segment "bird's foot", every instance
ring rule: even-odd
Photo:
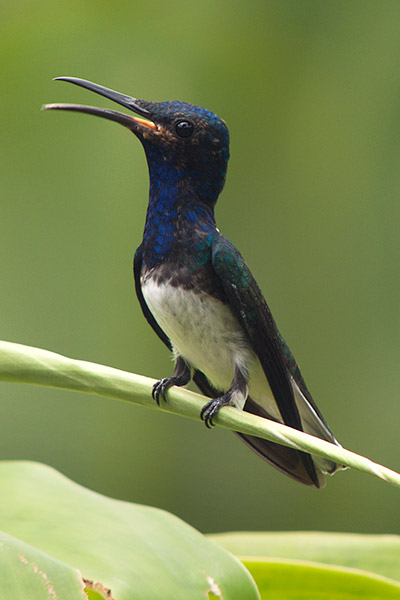
[[[202,409],[200,415],[202,420],[204,421],[207,428],[211,428],[215,425],[212,420],[216,415],[219,411],[221,407],[233,404],[232,399],[232,392],[228,392],[221,397],[214,399],[210,400]]]
[[[164,378],[160,380],[153,385],[152,393],[152,397],[156,400],[158,406],[160,406],[160,397],[166,402],[166,392],[170,387],[175,385],[180,387],[187,384],[191,376],[187,377],[186,370],[185,373]]]
[[[165,394],[169,387],[177,384],[177,378],[173,376],[167,377],[160,380],[153,385],[152,394],[153,399],[156,401],[158,406],[160,406],[160,397],[166,402],[166,398]]]
[[[155,383],[152,390],[152,396],[154,400],[156,400],[158,406],[160,406],[160,397],[166,402],[166,392],[171,386],[175,385],[180,387],[189,383],[191,376],[191,369],[188,363],[179,355],[177,359],[173,376],[164,378]]]

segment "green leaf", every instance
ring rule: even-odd
[[[110,499],[80,486],[48,467],[34,463],[11,461],[0,463],[0,522],[3,529],[56,559],[78,569],[84,577],[111,589],[112,597],[118,600],[196,599],[257,600],[259,596],[253,580],[243,565],[233,556],[178,518],[162,510]]]
[[[33,547],[7,534],[0,532],[0,598],[6,600],[55,600],[59,598],[68,598],[68,600],[87,600],[87,596],[84,591],[85,585],[78,571],[63,563],[58,561]]]
[[[340,565],[370,571],[400,581],[400,536],[394,535],[370,535],[343,533],[306,532],[277,532],[271,533],[251,532],[212,535],[208,537],[237,556],[242,557],[263,557],[312,561],[334,565]]]
[[[255,579],[259,588],[262,600],[309,600],[313,598],[320,600],[398,600],[400,596],[400,585],[394,581],[365,572],[345,568],[333,567],[328,567],[316,564],[292,561],[273,561],[249,560],[245,563]]]
[[[0,345],[0,380],[41,385],[97,394],[154,408],[155,404],[151,397],[154,380],[145,377],[93,363],[71,359],[45,350],[3,341]],[[332,460],[338,463],[375,476],[400,487],[400,474],[341,447],[300,431],[228,406],[223,408],[213,420],[216,424],[235,431],[255,436]],[[162,409],[184,416],[200,420],[200,411],[207,399],[186,389],[174,387],[168,390],[168,403],[162,403]]]
[[[400,537],[393,535],[365,535],[315,532],[249,533],[216,534],[208,537],[241,558],[256,580],[262,598],[287,599],[306,599],[315,597],[322,600],[331,598],[349,600],[360,598],[382,600],[391,598],[400,598],[400,583],[395,579],[400,579]]]

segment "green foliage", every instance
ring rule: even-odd
[[[399,568],[400,542],[396,536],[371,537],[327,534],[229,534],[205,537],[182,521],[158,509],[113,500],[74,484],[51,469],[35,463],[2,462],[0,466],[0,521],[4,530],[0,558],[0,591],[16,600],[45,600],[47,594],[66,596],[71,600],[111,598],[118,600],[185,598],[255,599],[259,598],[249,571],[256,582],[262,599],[305,600],[311,597],[351,600],[361,597],[371,600],[400,598]],[[98,394],[151,406],[151,380],[105,366],[71,359],[43,350],[6,342],[0,342],[0,380],[33,383]],[[216,423],[237,430],[256,434],[325,456],[336,458],[356,468],[382,477],[399,485],[399,475],[364,458],[301,433],[233,409],[224,409],[218,415]],[[167,407],[176,413],[197,418],[204,399],[186,390],[170,389]],[[239,555],[243,564],[226,551]]]
[[[355,600],[361,597],[367,600],[400,599],[400,539],[396,536],[370,536],[311,533],[232,533],[205,537],[179,519],[161,510],[114,500],[83,488],[48,467],[35,463],[10,461],[0,463],[0,521],[5,532],[0,532],[0,597],[15,600],[46,600],[60,598],[71,600],[148,600],[171,598],[221,600],[307,600],[313,597],[323,600]],[[240,557],[242,564],[228,550]],[[258,585],[259,596],[253,581]]]
[[[349,600],[362,597],[370,599],[400,598],[400,537],[393,535],[366,535],[311,532],[286,532],[276,533],[244,532],[208,536],[214,541],[241,558],[255,579],[263,598],[286,599],[305,599],[315,597],[322,600],[333,598]]]
[[[79,486],[48,467],[34,463],[4,462],[0,464],[0,522],[7,533],[31,545],[31,548],[7,536],[7,552],[0,553],[0,591],[8,589],[11,593],[2,597],[17,600],[39,600],[53,596],[42,596],[42,588],[53,586],[61,599],[76,600],[83,598],[75,568],[79,570],[83,578],[102,583],[104,588],[110,588],[112,596],[117,600],[198,599],[203,600],[214,590],[225,600],[242,599],[257,600],[258,595],[252,579],[239,561],[222,548],[179,519],[159,509],[113,500]],[[18,576],[22,571],[25,578],[20,592],[12,593],[18,586]],[[29,586],[29,581],[38,582],[37,589]]]
[[[77,569],[71,567],[47,555],[36,548],[12,536],[0,531],[0,598],[11,600],[47,600],[59,598],[67,598],[71,600],[83,600],[87,597],[84,592],[84,583]],[[3,522],[3,527],[7,528],[7,517]],[[31,508],[27,513],[31,513]]]
[[[308,564],[302,561],[286,561],[250,560],[245,563],[257,583],[262,600],[308,600],[312,598],[320,600],[357,600],[361,598],[367,600],[400,600],[400,583],[364,572],[338,567],[327,567],[317,564]]]
[[[262,556],[318,562],[330,565],[343,565],[347,567],[368,571],[400,581],[400,537],[396,535],[365,535],[345,533],[299,532],[242,532],[212,535],[208,537],[236,555],[246,559],[257,558]]]

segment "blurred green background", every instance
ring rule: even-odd
[[[51,78],[64,75],[86,78],[128,94],[152,100],[180,99],[212,109],[227,121],[231,134],[231,157],[227,183],[217,208],[218,227],[240,248],[258,280],[318,404],[342,445],[399,470],[399,354],[400,28],[399,1],[213,1],[72,1],[1,2],[0,10],[1,113],[0,118],[0,228],[0,337],[158,378],[172,373],[171,359],[142,316],[133,288],[131,269],[133,251],[141,240],[147,201],[148,176],[143,150],[135,137],[118,125],[81,114],[40,112],[41,103],[61,101],[113,106],[98,96]],[[1,387],[0,420],[0,457],[38,460],[53,466],[84,485],[111,496],[166,508],[204,531],[313,529],[366,532],[399,532],[399,490],[355,471],[337,474],[321,492],[298,485],[268,466],[230,433],[163,413],[97,397],[9,384]]]

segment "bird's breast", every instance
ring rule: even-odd
[[[181,356],[195,368],[203,371],[217,389],[226,390],[230,387],[233,378],[235,365],[245,364],[246,368],[253,359],[253,354],[248,341],[239,323],[227,304],[205,292],[195,288],[189,289],[171,283],[172,278],[160,281],[154,276],[144,276],[141,282],[143,295],[148,306],[159,325],[171,340],[175,353]]]

